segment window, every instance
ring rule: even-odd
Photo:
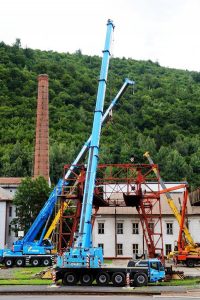
[[[9,210],[9,217],[12,217],[12,207],[10,205]]]
[[[167,232],[166,233],[170,235],[174,234],[173,233],[173,223],[166,223],[166,230]]]
[[[134,244],[132,245],[133,253],[134,254],[138,254],[138,244]]]
[[[123,223],[117,223],[117,234],[123,234]]]
[[[104,223],[98,223],[98,234],[104,234]]]
[[[123,255],[123,244],[117,244],[117,255]]]
[[[11,235],[11,225],[9,225],[8,234],[10,237]]]
[[[135,264],[143,267],[148,267],[148,261],[143,260],[138,262]]]
[[[18,216],[18,209],[16,207],[15,214],[17,218]]]
[[[133,234],[139,234],[139,223],[132,223],[132,230]]]
[[[99,243],[98,246],[100,249],[101,247],[104,255],[104,244],[103,243]]]
[[[18,237],[18,229],[16,224],[15,227],[15,237]]]
[[[152,233],[154,233],[154,223],[152,222],[147,224],[149,225],[148,226]]]
[[[157,262],[151,262],[151,268],[157,270],[159,270],[159,266]]]
[[[167,256],[172,250],[172,245],[170,244],[165,244],[165,252]]]

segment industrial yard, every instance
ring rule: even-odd
[[[121,58],[112,59],[112,49],[114,41],[115,24],[112,19],[107,19],[105,41],[101,57],[83,55],[79,49],[74,54],[35,50],[21,47],[20,38],[11,47],[1,41],[0,48],[3,63],[0,69],[2,88],[2,140],[0,164],[0,299],[12,299],[22,295],[36,300],[39,294],[44,298],[50,295],[73,299],[77,295],[76,299],[102,297],[119,299],[125,296],[135,299],[168,299],[172,297],[192,299],[200,297],[200,173],[199,115],[200,73],[164,68],[150,61],[140,63],[132,59]],[[5,76],[10,72],[8,83]]]

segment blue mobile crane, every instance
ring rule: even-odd
[[[85,183],[79,227],[78,237],[74,245],[61,255],[57,256],[57,264],[54,271],[56,280],[62,279],[63,285],[76,285],[79,280],[82,285],[91,285],[95,279],[98,285],[105,285],[111,282],[116,286],[121,286],[125,285],[127,276],[133,281],[135,285],[140,286],[145,285],[149,282],[153,282],[164,279],[165,275],[164,267],[159,259],[152,259],[139,262],[130,261],[127,267],[121,268],[102,267],[103,263],[103,253],[101,247],[93,247],[92,242],[92,216],[93,200],[99,152],[100,135],[101,131],[103,110],[105,96],[107,76],[110,56],[110,46],[111,38],[114,27],[112,20],[108,20],[105,47],[103,54],[96,104],[94,115],[92,132],[88,158]]]
[[[13,243],[12,249],[7,248],[3,249],[0,249],[0,263],[4,264],[8,267],[15,265],[19,267],[28,265],[37,266],[42,265],[46,266],[51,265],[54,258],[54,256],[51,252],[54,246],[50,240],[44,239],[48,224],[48,222],[51,216],[59,195],[60,196],[62,194],[63,184],[67,184],[67,180],[70,176],[74,168],[74,165],[77,165],[87,152],[90,146],[92,139],[91,135],[84,145],[76,158],[72,164],[72,167],[68,171],[65,176],[65,180],[61,179],[59,181],[51,193],[48,199],[30,228],[26,234],[23,238]],[[117,102],[122,96],[129,85],[133,85],[135,83],[129,79],[125,79],[125,81],[120,90],[116,96],[112,101],[110,105],[104,114],[101,120],[102,126],[104,122],[106,122],[112,109],[116,104]],[[114,26],[110,20],[108,22],[108,26]],[[38,240],[36,239],[40,232],[40,236]],[[106,39],[109,39],[109,33]],[[104,73],[102,78],[105,78]],[[103,64],[106,64],[105,60]],[[104,65],[102,68],[104,69]]]

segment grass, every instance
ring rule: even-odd
[[[21,280],[30,279],[28,280],[32,279],[36,279],[34,277],[34,275],[44,270],[44,267],[27,267],[25,268],[15,268],[13,274],[13,278],[16,279],[23,279]]]
[[[12,277],[13,278],[4,279],[0,279],[0,285],[47,285],[52,283],[52,280],[50,279],[42,279],[34,277],[36,274],[44,270],[44,267],[28,267],[24,268],[13,268]]]
[[[192,278],[178,279],[180,280],[174,279],[170,280],[170,281],[154,283],[148,285],[152,286],[192,286],[190,285],[196,286],[194,285],[200,284],[200,279],[199,277],[197,278]]]

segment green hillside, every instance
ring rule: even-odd
[[[36,114],[37,78],[39,74],[45,73],[49,74],[49,87],[50,139],[50,154],[51,178],[54,183],[63,172],[63,164],[72,162],[82,145],[90,134],[96,98],[101,61],[101,57],[82,55],[80,50],[73,54],[28,49],[21,49],[20,40],[16,40],[12,47],[0,42],[0,99],[1,103],[0,118],[0,176],[26,176],[32,174],[32,166],[34,146]],[[149,61],[136,61],[132,59],[111,58],[110,63],[106,96],[106,107],[118,92],[126,77],[136,81],[135,89],[129,88],[113,111],[113,119],[103,130],[101,137],[101,143],[100,162],[109,163],[122,163],[129,162],[130,156],[134,155],[136,163],[148,162],[143,158],[143,153],[149,150],[155,162],[159,163],[162,177],[166,180],[188,180],[192,188],[199,186],[200,176],[200,73],[165,68],[156,63]]]

